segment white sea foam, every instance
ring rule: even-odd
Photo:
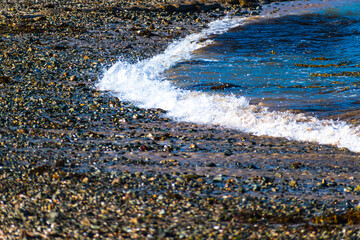
[[[201,42],[202,39],[214,34],[222,34],[230,29],[247,23],[251,21],[258,21],[264,18],[272,18],[287,14],[299,14],[305,11],[299,4],[295,4],[291,12],[289,6],[285,6],[286,12],[281,10],[274,12],[274,7],[266,8],[262,16],[249,18],[243,17],[228,17],[210,23],[208,28],[197,34],[192,34],[181,40],[173,43],[161,54],[149,59],[133,64],[121,61],[118,62],[105,72],[104,76],[96,86],[101,90],[109,90],[122,100],[130,101],[144,108],[160,108],[166,110],[168,116],[179,121],[185,121],[204,124],[214,124],[254,134],[288,138],[296,140],[317,142],[321,144],[330,144],[347,148],[352,151],[360,152],[360,129],[350,126],[343,122],[316,119],[299,114],[293,114],[286,112],[273,112],[264,107],[250,105],[245,97],[231,95],[227,96],[178,89],[162,78],[162,73],[179,62],[189,60],[193,51],[207,45],[210,41]],[[330,1],[315,1],[321,3]],[[306,11],[311,11],[309,6]]]

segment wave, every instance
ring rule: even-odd
[[[148,59],[132,64],[123,61],[119,61],[106,71],[103,77],[95,86],[101,90],[109,90],[121,100],[130,101],[143,108],[160,108],[167,111],[167,116],[178,121],[184,121],[202,124],[217,125],[258,135],[264,135],[276,137],[283,137],[294,140],[316,142],[322,144],[329,144],[343,147],[355,152],[360,152],[360,129],[340,121],[322,120],[300,114],[294,114],[287,112],[270,111],[265,107],[250,105],[249,100],[241,96],[212,94],[195,91],[184,90],[177,88],[163,78],[162,74],[168,69],[183,61],[191,59],[192,52],[205,46],[211,44],[211,40],[201,41],[215,34],[221,34],[231,29],[251,22],[293,14],[300,14],[327,7],[329,1],[313,1],[312,4],[307,3],[282,4],[282,8],[274,7],[277,5],[271,5],[264,9],[259,17],[227,17],[210,23],[208,27],[199,33],[190,35],[179,41],[173,42],[163,53]]]

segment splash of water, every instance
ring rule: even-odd
[[[226,96],[178,89],[162,78],[162,73],[179,62],[190,59],[192,52],[211,43],[211,41],[200,42],[201,40],[215,34],[221,34],[232,28],[254,21],[260,21],[265,18],[273,18],[285,15],[296,14],[317,10],[322,7],[326,8],[329,1],[313,1],[311,5],[307,3],[293,5],[289,4],[282,8],[270,6],[264,10],[262,15],[255,17],[228,17],[210,23],[208,28],[197,34],[192,34],[181,40],[170,44],[164,52],[152,58],[133,64],[121,61],[118,62],[105,72],[104,76],[98,83],[96,87],[101,90],[109,90],[120,99],[133,102],[142,108],[160,108],[166,110],[168,116],[176,120],[196,123],[217,125],[259,135],[266,135],[276,137],[283,137],[295,140],[317,142],[321,144],[330,144],[347,148],[352,151],[360,152],[360,129],[339,121],[323,120],[299,114],[292,114],[288,112],[280,112],[270,111],[264,107],[250,105],[246,98],[232,95]]]

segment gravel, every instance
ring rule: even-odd
[[[124,238],[145,239],[241,239],[246,238],[315,239],[355,239],[359,238],[360,211],[359,154],[335,147],[275,138],[254,136],[231,130],[214,127],[175,122],[164,117],[162,109],[140,109],[127,102],[122,102],[105,92],[98,92],[93,86],[105,70],[120,58],[133,62],[153,56],[164,50],[168,43],[204,28],[208,22],[225,15],[256,14],[259,5],[257,1],[199,2],[153,1],[149,2],[123,1],[80,1],[26,1],[6,0],[1,2],[0,26],[0,239],[63,239]]]

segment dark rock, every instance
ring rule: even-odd
[[[0,76],[0,84],[3,83],[11,83],[13,81],[10,77],[6,76]]]

